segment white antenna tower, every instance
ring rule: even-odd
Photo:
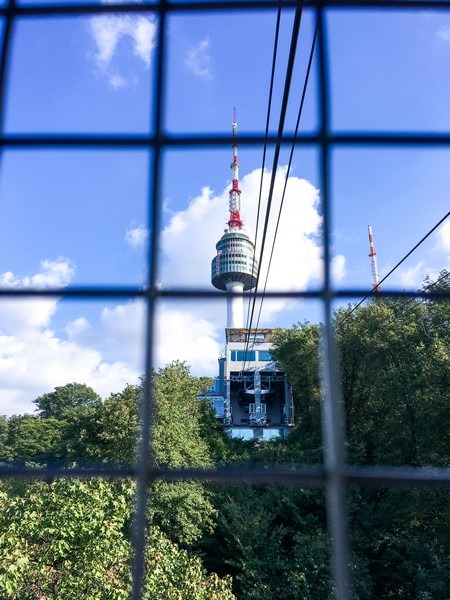
[[[376,256],[377,254],[374,247],[372,229],[371,225],[368,225],[369,242],[370,250],[369,256],[371,259],[371,264],[373,280],[373,287],[377,295],[379,295],[381,290],[380,285],[380,280],[377,265]]]

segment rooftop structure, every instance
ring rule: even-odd
[[[289,433],[294,421],[293,399],[291,389],[283,370],[274,360],[271,352],[274,329],[255,329],[227,328],[225,356],[219,358],[219,374],[214,383],[202,396],[207,398],[214,408],[216,416],[231,437],[267,440],[276,437],[285,437]]]

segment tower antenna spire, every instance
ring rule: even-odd
[[[232,126],[233,142],[233,161],[230,166],[232,173],[232,186],[229,192],[229,209],[230,217],[227,223],[230,230],[243,229],[243,223],[240,214],[240,199],[241,191],[239,188],[239,169],[240,165],[238,159],[237,129],[236,108],[234,108],[234,117]]]
[[[371,225],[368,225],[369,245],[370,249],[369,256],[371,259],[371,264],[373,280],[373,287],[377,295],[379,295],[381,290],[380,285],[380,280],[377,265],[376,256],[377,254],[374,247],[372,228]]]

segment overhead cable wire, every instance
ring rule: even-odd
[[[263,151],[263,157],[261,171],[260,183],[258,201],[257,216],[255,228],[255,242],[254,246],[252,266],[254,265],[258,235],[260,214],[264,176],[264,172],[267,150],[267,141],[269,133],[269,128],[273,95],[276,65],[277,60],[279,36],[281,17],[282,0],[280,0],[278,5],[277,18],[275,33],[273,57],[269,89],[268,108],[267,112],[265,133]],[[257,288],[259,275],[259,269],[258,267],[257,280],[253,300],[252,297],[252,290],[250,290],[249,297],[249,301],[247,311],[246,328],[249,333],[246,339],[245,343],[243,367],[242,366],[241,373],[245,370],[245,366],[247,357],[250,339],[250,331],[253,318],[256,299]]]
[[[275,30],[274,47],[273,52],[272,65],[269,89],[268,105],[266,121],[265,135],[265,139],[263,147],[263,153],[259,191],[256,222],[255,229],[255,242],[252,260],[252,267],[253,267],[255,259],[256,246],[258,238],[258,232],[262,195],[262,191],[267,148],[267,140],[268,136],[272,102],[277,57],[281,16],[282,0],[280,0],[278,5],[277,18]],[[249,298],[249,302],[247,312],[246,329],[249,329],[251,321],[250,316],[250,311],[252,291],[250,289]],[[248,347],[248,341],[247,339],[244,355],[244,366]]]
[[[287,110],[297,47],[303,8],[303,2],[299,2],[296,8],[292,30],[290,47],[286,72],[284,88],[276,143],[272,168],[272,172],[270,184],[264,224],[261,244],[261,248],[256,279],[255,294],[253,298],[249,326],[250,331],[253,322],[256,299],[256,293],[258,288],[262,262],[267,235],[270,214],[277,167],[281,148],[281,141],[283,133]]]
[[[429,230],[427,234],[402,258],[380,281],[377,285],[373,287],[370,293],[374,293],[377,288],[391,275],[395,272],[395,271],[424,241],[433,233],[437,230],[440,226],[450,215],[450,211],[430,230]],[[341,325],[369,296],[367,295],[351,309],[351,310],[342,320],[337,323],[337,325]]]
[[[275,148],[266,212],[263,230],[257,277],[256,289],[258,287],[262,261],[264,254],[265,244],[268,230],[268,226],[272,204],[273,194],[281,147],[281,140],[283,136],[284,127],[289,99],[293,72],[300,28],[303,6],[300,2],[296,10],[291,38],[291,42],[286,73],[284,89],[277,136],[277,141]]]
[[[442,224],[449,216],[450,211],[415,245],[382,279],[377,285],[372,288],[371,293],[374,293],[377,287],[381,285],[410,255]],[[336,327],[341,326],[370,295],[367,295],[358,303],[340,320],[336,323]],[[450,275],[450,273],[444,273],[436,282],[432,282],[430,286],[441,281],[441,280]],[[318,350],[318,344],[307,354],[306,359],[310,357],[312,354]]]
[[[264,285],[263,294],[261,298],[257,320],[256,329],[258,328],[264,300],[264,294],[266,293],[267,285],[273,257],[283,206],[292,163],[295,146],[295,140],[292,144],[286,173],[284,186],[282,194],[278,216],[274,234],[268,266]],[[297,138],[301,118],[311,69],[314,53],[318,30],[317,23],[316,25],[311,48],[301,98],[294,135],[294,138]]]

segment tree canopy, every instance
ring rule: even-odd
[[[156,480],[149,488],[145,597],[149,600],[227,600],[234,597],[244,600],[325,600],[333,598],[324,495],[323,489],[259,485],[226,485]],[[440,294],[450,288],[449,273],[443,273],[437,282],[426,281],[424,285],[433,294],[422,299],[384,298],[338,309],[334,314],[347,441],[347,460],[354,464],[377,465],[450,466],[450,302]],[[50,481],[13,481],[0,483],[0,597],[7,599],[80,598],[117,599],[128,597],[130,586],[130,527],[135,488],[134,482],[63,478]],[[191,376],[188,366],[177,361],[152,374],[153,408],[151,459],[154,465],[172,468],[214,468],[226,464],[259,463],[267,466],[322,462],[320,351],[321,325],[305,322],[277,333],[273,353],[286,371],[293,388],[297,424],[288,438],[260,444],[227,438],[206,403],[196,397],[204,381]],[[449,600],[450,590],[450,496],[447,490],[416,488],[366,488],[352,485],[347,493],[354,599],[399,600]],[[84,465],[92,463],[133,464],[140,435],[140,402],[146,402],[143,384],[129,386],[103,400],[84,384],[72,383],[36,398],[37,414],[0,418],[0,460],[5,463]]]
[[[129,530],[134,494],[134,484],[128,481],[110,482],[99,479],[91,480],[59,479],[49,484],[44,482],[29,484],[23,496],[12,496],[5,491],[0,491],[0,591],[2,598],[29,600],[48,598],[61,598],[68,600],[115,598],[126,600],[130,593],[131,579]],[[190,556],[172,542],[155,526],[149,532],[146,554],[146,577],[143,598],[150,600],[164,599],[183,600],[228,600],[234,598],[229,578],[221,579],[214,574],[208,575],[198,558]]]
[[[47,393],[40,396],[33,401],[37,407],[38,415],[43,418],[49,418],[53,417],[59,419],[66,417],[70,417],[73,412],[82,408],[87,409],[97,406],[101,403],[101,399],[99,395],[95,393],[93,389],[84,384],[76,383],[71,383],[56,388],[53,392]]]

